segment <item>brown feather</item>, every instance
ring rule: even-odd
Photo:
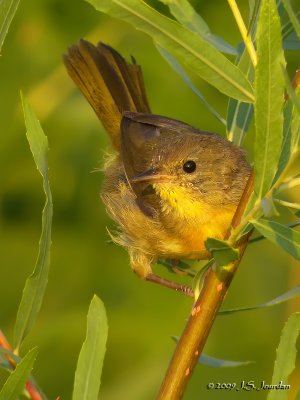
[[[70,76],[87,99],[110,136],[114,146],[118,151],[120,148],[120,124],[122,117],[123,111],[141,112],[145,112],[149,113],[150,111],[144,87],[142,73],[140,68],[134,61],[133,64],[127,63],[120,54],[110,47],[100,42],[97,47],[84,40],[80,40],[78,44],[69,48],[68,54],[64,55],[64,62]]]

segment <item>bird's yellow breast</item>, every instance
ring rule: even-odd
[[[223,238],[229,227],[237,205],[218,206],[205,203],[205,196],[202,200],[199,196],[195,197],[191,191],[179,186],[165,184],[159,185],[154,189],[158,192],[161,199],[161,216],[162,224],[168,233],[165,243],[166,250],[170,252],[174,251],[183,258],[205,258],[207,254],[204,242],[208,237]]]

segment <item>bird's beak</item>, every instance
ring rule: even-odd
[[[160,173],[160,172],[153,168],[145,171],[129,179],[134,183],[142,182],[153,183],[158,183],[172,180],[172,176],[170,175]]]

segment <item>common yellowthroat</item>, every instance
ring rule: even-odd
[[[68,54],[64,56],[64,61],[69,74],[95,111],[110,136],[113,147],[113,153],[105,165],[104,171],[106,179],[102,191],[102,198],[110,215],[120,227],[120,232],[113,237],[115,241],[128,249],[132,268],[140,277],[148,279],[152,274],[152,264],[158,259],[205,259],[209,257],[204,242],[209,237],[224,239],[251,171],[243,150],[216,134],[202,131],[180,121],[158,115],[151,114],[144,86],[141,68],[136,63],[134,58],[130,64],[114,49],[102,43],[95,46],[83,39],[78,44],[70,47]]]

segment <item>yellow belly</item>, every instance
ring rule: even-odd
[[[168,190],[164,190],[160,185],[160,196],[165,200],[161,215],[162,234],[165,234],[164,246],[161,250],[170,257],[179,258],[206,258],[209,256],[204,243],[208,237],[223,239],[229,227],[235,211],[236,205],[217,206],[208,204],[204,201],[196,200],[186,194],[183,189],[177,188],[176,192]]]
[[[208,258],[208,253],[205,247],[205,242],[208,237],[212,237],[222,239],[224,238],[229,227],[235,210],[233,207],[232,209],[220,210],[216,213],[212,212],[205,215],[205,218],[199,215],[199,220],[195,219],[189,221],[185,220],[185,225],[178,223],[178,229],[175,229],[171,232],[165,233],[164,245],[157,249],[158,251],[164,253],[162,255],[172,258],[203,259]],[[201,223],[201,219],[205,219],[209,215],[210,217],[210,221]]]

